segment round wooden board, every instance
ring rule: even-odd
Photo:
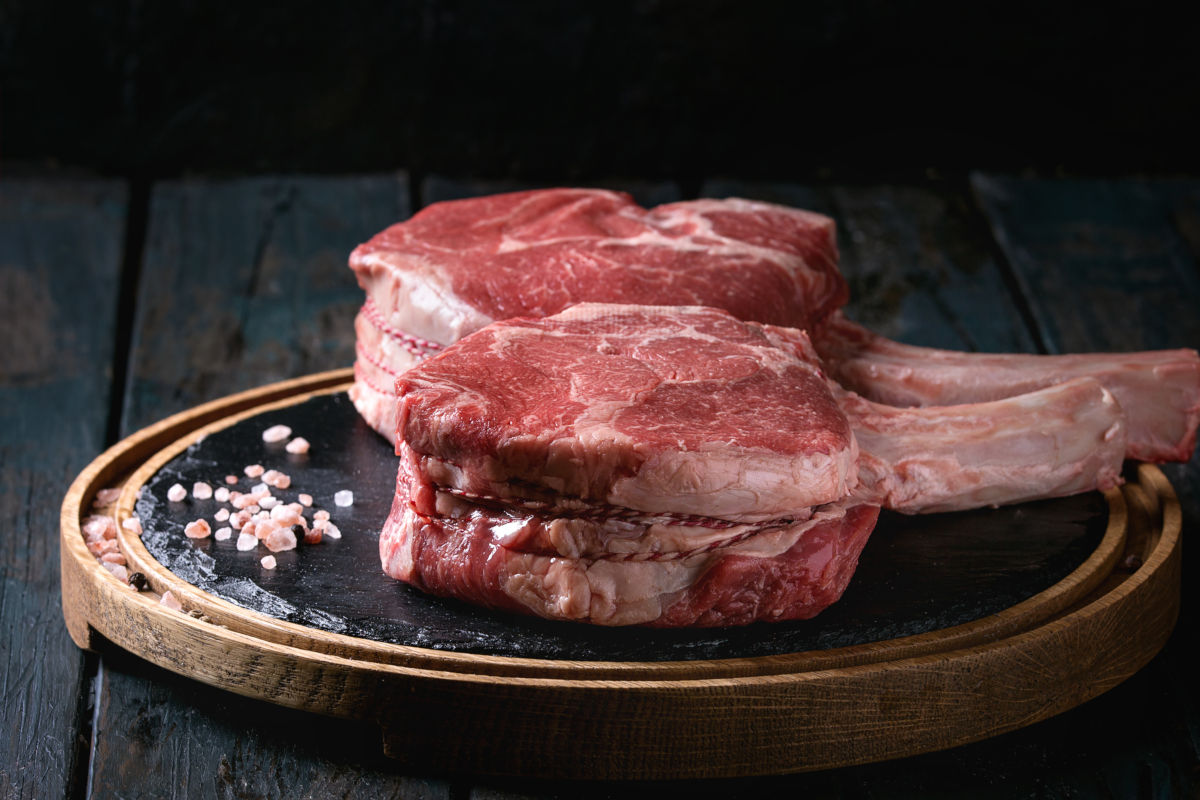
[[[148,575],[152,591],[134,593],[103,568],[86,549],[80,526],[101,487],[124,486],[114,506],[101,511],[125,519],[148,477],[191,443],[240,419],[344,388],[353,375],[345,369],[272,385],[207,404],[144,429],[106,451],[76,479],[65,498],[61,517],[63,609],[69,631],[79,647],[92,648],[95,633],[167,669],[237,693],[320,713],[378,721],[389,755],[425,768],[561,778],[699,778],[794,772],[863,763],[950,747],[1012,730],[1067,710],[1121,682],[1146,663],[1164,645],[1178,614],[1181,514],[1173,490],[1158,468],[1133,464],[1123,490],[1106,493],[1110,519],[1101,543],[1079,568],[1046,590],[987,618],[923,634],[835,649],[756,657],[690,661],[575,661],[456,653],[344,636],[247,611],[183,581],[156,561],[138,538],[120,529],[119,542],[132,567]],[[186,613],[173,612],[158,602],[167,589],[180,599]]]

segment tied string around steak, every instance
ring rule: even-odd
[[[430,487],[441,496],[448,496],[468,505],[448,514],[442,503],[438,502],[438,515],[444,518],[459,518],[478,512],[495,518],[490,527],[494,532],[511,527],[506,533],[514,534],[532,524],[542,535],[529,537],[513,536],[514,541],[500,541],[505,548],[554,556],[573,557],[593,560],[658,562],[680,560],[734,546],[757,536],[845,512],[836,504],[828,504],[786,517],[750,523],[674,512],[649,512],[615,505],[585,501],[579,498],[561,498],[569,503],[509,497],[473,492],[451,486],[431,483]],[[554,538],[544,532],[554,523],[563,520],[591,523],[596,526],[597,538],[605,542],[609,539],[629,544],[644,538],[651,527],[702,529],[706,532],[737,531],[729,535],[707,540],[691,548],[614,551],[586,548],[575,556],[564,553],[545,540]],[[625,531],[606,536],[602,528],[611,523],[629,526]],[[414,507],[414,511],[424,517],[431,516]],[[527,537],[535,542],[531,549]]]
[[[414,335],[390,325],[379,311],[372,299],[368,297],[361,309],[363,316],[375,327],[389,337],[397,341],[412,354],[420,358],[435,354],[444,349],[444,345]],[[392,373],[394,371],[380,364],[375,365]]]

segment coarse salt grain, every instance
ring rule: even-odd
[[[302,437],[297,437],[288,442],[285,448],[288,453],[299,455],[308,453],[310,448],[310,443]]]
[[[277,552],[295,549],[297,545],[297,539],[295,534],[290,527],[277,527],[264,539],[264,543],[269,550],[273,552]]]
[[[232,528],[225,526],[227,527],[222,527],[216,530],[213,537],[218,541],[225,541],[230,539],[232,535]]]
[[[180,502],[187,497],[187,492],[182,485],[176,483],[169,488],[167,494],[168,500],[172,502]]]
[[[109,562],[102,562],[102,565],[112,574],[117,578],[124,582],[128,580],[128,572],[126,566],[122,564]]]
[[[272,519],[283,525],[291,525],[300,524],[302,520],[302,516],[288,506],[284,505],[279,505],[272,509],[270,515]]]
[[[103,554],[100,558],[101,563],[113,563],[122,565],[126,565],[126,558],[119,552],[111,552]]]
[[[304,533],[304,540],[305,544],[318,544],[322,541],[323,535],[321,530],[313,529],[314,530],[309,530]]]
[[[211,535],[211,528],[208,522],[203,519],[198,519],[185,526],[185,535],[189,538],[201,539],[206,538]]]
[[[239,535],[236,544],[237,550],[242,551],[249,551],[255,549],[258,544],[258,539],[251,533],[247,533],[243,530]]]
[[[160,600],[161,605],[176,611],[182,611],[182,606],[179,600],[169,591],[164,592]]]
[[[292,432],[291,428],[285,425],[275,425],[264,430],[262,437],[263,441],[269,443],[275,443],[286,439],[290,437]]]
[[[221,508],[215,513],[214,517],[216,521],[223,522],[228,520],[230,516],[230,512],[228,508]]]
[[[115,522],[112,517],[104,516],[90,516],[83,521],[82,529],[86,540],[115,539],[117,533]]]
[[[136,535],[142,535],[143,529],[140,520],[137,516],[131,515],[122,522],[122,527],[128,531]]]
[[[276,558],[272,555],[268,555],[263,557],[260,561],[263,568],[270,570],[275,569],[277,564]]]
[[[263,509],[267,509],[269,510],[277,506],[280,501],[276,498],[272,496],[267,496],[260,501],[258,505]]]
[[[226,503],[230,499],[231,493],[227,487],[221,486],[216,489],[214,493],[214,499],[219,502]]]
[[[239,530],[250,520],[252,515],[248,512],[244,510],[240,510],[231,515],[229,521],[234,530]]]
[[[314,522],[313,528],[320,531],[326,536],[332,539],[341,539],[341,534],[340,529],[328,519],[320,519]]]
[[[99,490],[93,502],[93,507],[98,508],[109,505],[117,501],[121,492],[121,488],[105,488]]]
[[[213,494],[213,490],[211,486],[204,482],[195,482],[192,491],[192,495],[195,499],[204,500],[212,498]]]
[[[331,518],[330,511],[323,509],[317,510],[314,514],[314,519],[319,521],[322,520],[328,521]]]
[[[261,465],[257,464],[246,465],[244,469],[245,475],[249,477],[254,478],[261,476],[265,470]]]
[[[342,490],[335,493],[334,498],[335,505],[342,507],[347,507],[353,505],[353,493],[349,490]]]
[[[224,480],[226,484],[231,485],[236,485],[239,479],[236,475],[230,474],[225,476]]]
[[[298,500],[301,505],[306,507],[310,507],[313,503],[313,499],[311,495],[304,493],[300,493],[298,496]]]

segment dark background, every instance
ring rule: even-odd
[[[419,179],[424,174],[579,182],[621,176],[695,181],[714,175],[797,180],[883,178],[971,168],[1089,175],[1196,172],[1199,117],[1194,26],[1164,12],[1137,8],[1073,11],[1056,4],[892,3],[879,0],[761,3],[703,0],[520,3],[479,0],[269,4],[131,0],[85,3],[56,0],[0,0],[0,164],[10,172],[61,166],[144,180],[182,175],[293,171],[346,172],[404,168]]]

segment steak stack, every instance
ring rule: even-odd
[[[973,508],[1116,486],[1123,456],[1155,460],[1188,458],[1200,419],[1200,361],[1194,351],[1057,357],[955,354],[891,343],[851,323],[836,310],[848,297],[840,275],[832,220],[808,212],[741,200],[682,202],[644,211],[621,193],[550,189],[434,205],[356,249],[350,261],[368,298],[355,323],[359,343],[353,399],[366,421],[394,442],[401,457],[395,504],[380,541],[385,571],[428,591],[549,617],[611,624],[722,625],[811,616],[841,595],[881,506],[911,513]]]

